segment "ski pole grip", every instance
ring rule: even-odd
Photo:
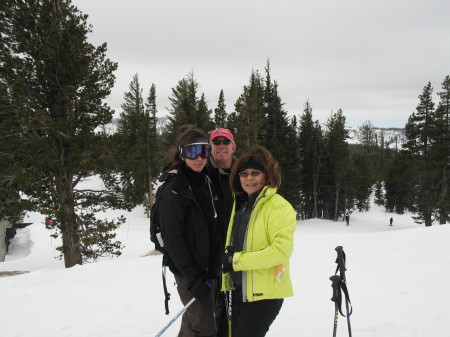
[[[343,274],[346,270],[345,263],[345,254],[342,246],[337,246],[335,249],[337,253],[337,259],[336,263],[338,263],[338,265],[342,273],[343,271]]]
[[[331,301],[336,302],[338,302],[339,298],[339,293],[341,281],[341,277],[338,275],[334,275],[329,278],[332,282],[333,296],[331,299]]]

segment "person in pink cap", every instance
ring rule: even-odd
[[[212,131],[210,135],[211,156],[208,160],[208,175],[212,182],[215,192],[218,196],[218,223],[220,227],[219,235],[221,235],[220,240],[223,243],[221,248],[225,248],[225,240],[233,204],[233,197],[230,186],[230,174],[232,166],[238,160],[233,155],[236,150],[236,146],[232,132],[228,129],[224,128],[219,128]],[[228,332],[225,299],[224,293],[220,292],[220,285],[216,292],[216,300],[215,309],[217,332],[217,337],[228,336]]]

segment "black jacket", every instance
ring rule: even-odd
[[[223,241],[223,245],[224,247],[229,222],[232,210],[234,200],[233,195],[230,184],[230,169],[226,170],[219,168],[213,158],[209,158],[207,165],[208,169],[208,175],[212,182],[216,192],[218,196],[218,204],[219,224],[221,228],[221,232],[220,234]],[[233,156],[233,164],[238,160]]]
[[[212,215],[207,210],[212,209],[215,214],[214,197],[211,193],[210,182],[205,173],[198,174],[201,181],[190,179],[186,173],[187,167],[183,165],[177,169],[175,176],[168,181],[166,187],[162,190],[159,205],[161,232],[165,247],[172,262],[169,266],[172,272],[185,278],[190,285],[198,278],[205,275],[209,277],[217,277],[220,258],[220,248],[220,242],[212,242],[216,236],[217,215]],[[206,196],[200,200],[199,194]],[[193,193],[199,190],[203,193]],[[193,188],[191,184],[197,184]],[[200,203],[210,203],[205,205]]]

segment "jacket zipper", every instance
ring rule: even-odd
[[[251,225],[252,235],[252,241],[250,244],[250,248],[252,251],[253,247],[253,243],[254,237],[255,237],[253,233],[254,229],[253,223],[255,222],[258,215],[259,209],[259,207],[257,210],[256,207],[257,205],[260,200],[267,196],[267,195],[264,191],[264,194],[256,199],[254,205],[253,204],[252,215],[255,210],[256,209],[256,212],[254,216],[250,215],[250,220],[254,219],[252,220],[254,221],[249,221],[249,225],[247,229],[247,235],[248,233]],[[254,271],[252,270],[250,274],[251,280],[251,294],[253,301],[254,299]],[[244,302],[246,297],[245,294],[246,290],[243,286],[243,296]],[[248,275],[248,272],[245,273]],[[248,234],[247,237],[248,239]],[[247,247],[248,249],[248,244]]]

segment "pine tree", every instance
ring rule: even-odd
[[[149,157],[148,164],[150,168],[150,177],[153,182],[160,171],[161,164],[163,164],[158,137],[157,122],[158,120],[156,115],[158,111],[156,103],[156,88],[154,84],[152,84],[149,93],[146,104],[147,113],[149,114],[149,140],[148,144],[150,148],[149,149]]]
[[[121,183],[126,201],[134,206],[144,203],[150,190],[150,183],[149,174],[151,150],[150,137],[152,136],[150,110],[145,108],[143,94],[143,90],[139,82],[138,74],[135,74],[129,86],[129,91],[124,94],[124,103],[121,105],[122,109],[119,120],[116,134],[119,151],[117,158],[121,175]]]
[[[362,126],[358,128],[357,137],[358,140],[361,145],[366,148],[371,148],[375,147],[376,143],[376,136],[373,125],[370,121],[366,121]]]
[[[299,133],[300,165],[302,169],[301,174],[302,181],[301,190],[301,208],[304,218],[308,218],[319,217],[319,197],[321,169],[323,158],[323,146],[322,131],[318,121],[313,121],[312,106],[308,100],[304,106],[303,112],[300,118]]]
[[[346,140],[348,137],[348,132],[345,128],[345,116],[340,108],[336,113],[332,113],[326,124],[325,141],[324,180],[323,190],[324,216],[337,221],[339,217],[345,213],[349,208],[353,206],[345,196],[345,191],[348,190],[349,176],[344,174],[349,165],[348,150]]]
[[[171,103],[171,107],[168,118],[167,133],[165,134],[166,146],[171,146],[174,142],[179,129],[183,124],[192,124],[197,125],[195,120],[196,116],[198,82],[194,78],[194,74],[190,73],[188,76],[180,80],[175,88],[172,88],[172,97],[168,97]]]
[[[301,174],[300,151],[296,129],[298,128],[295,116],[294,115],[288,123],[285,130],[285,134],[283,138],[283,147],[279,153],[277,159],[280,165],[282,172],[282,184],[279,191],[292,205],[299,215],[301,208],[300,196],[302,178]]]
[[[415,187],[414,210],[419,214],[415,219],[420,223],[424,222],[426,226],[431,226],[433,210],[437,202],[436,193],[436,177],[433,166],[431,149],[432,143],[431,134],[432,136],[434,125],[434,104],[432,100],[432,95],[433,89],[430,82],[424,88],[422,93],[419,97],[420,102],[416,109],[416,113],[413,113],[409,118],[405,128],[405,133],[408,141],[403,146],[412,153],[414,160],[412,162],[417,183]]]
[[[14,118],[16,112],[10,98],[6,87],[6,83],[0,82],[0,164],[0,220],[5,218],[11,223],[19,222],[23,215],[23,211],[29,207],[23,200],[20,200],[18,182],[15,178],[15,172],[20,169],[15,161],[19,138],[17,132],[19,132],[19,121]]]
[[[227,118],[226,107],[223,89],[220,92],[217,106],[214,110],[214,120],[215,128],[227,128]]]
[[[258,71],[252,71],[249,81],[249,84],[243,87],[243,92],[237,100],[235,104],[235,114],[232,114],[231,119],[236,142],[238,145],[237,154],[249,146],[261,144],[264,136],[262,131],[265,129],[264,108],[263,104],[264,84]]]
[[[354,170],[354,178],[352,181],[355,200],[356,205],[360,211],[367,211],[369,208],[369,200],[373,185],[377,183],[376,174],[377,170],[379,149],[378,144],[381,141],[374,131],[373,125],[370,121],[366,121],[358,130],[357,137],[362,147],[361,151],[353,155],[351,158]]]
[[[278,86],[276,82],[271,85],[268,75],[265,87],[265,92],[273,91],[264,97],[264,105],[266,112],[267,119],[266,128],[266,136],[262,144],[266,146],[277,160],[280,166],[283,178],[285,183],[280,186],[279,193],[285,197],[293,206],[298,212],[300,209],[300,194],[301,180],[300,153],[298,144],[296,119],[289,120],[287,116],[287,112],[283,109],[280,97],[278,93]]]
[[[214,126],[214,124],[210,117],[212,113],[212,112],[208,107],[204,93],[202,93],[200,99],[197,103],[197,106],[195,111],[196,117],[195,119],[196,123],[195,125],[200,125],[200,128],[207,132],[207,133],[213,130]]]
[[[268,60],[265,70],[266,74],[263,90],[263,114],[265,119],[264,128],[261,133],[262,135],[262,143],[273,153],[275,157],[279,157],[287,144],[285,135],[289,126],[287,115],[287,113],[283,108],[283,104],[281,103],[281,99],[278,93],[278,85],[276,81],[272,81],[270,71],[270,65]]]
[[[138,132],[139,126],[142,122],[142,117],[144,114],[144,102],[142,94],[143,90],[140,84],[138,74],[135,74],[132,80],[129,85],[129,91],[124,94],[124,102],[121,106],[122,110],[118,123],[117,132],[126,135],[130,138],[130,145],[136,145],[138,136]]]
[[[377,181],[375,185],[375,189],[374,202],[376,205],[381,206],[385,205],[384,190],[384,185],[383,181]]]
[[[156,97],[156,89],[155,84],[152,84],[145,104],[145,111],[149,119],[149,123],[147,149],[147,165],[148,173],[147,175],[145,197],[147,217],[150,217],[150,209],[154,202],[154,184],[157,180],[163,164],[163,155],[161,152],[160,140],[158,138],[157,123],[158,121],[156,116],[157,112]]]
[[[410,152],[402,150],[396,153],[386,172],[385,181],[385,208],[390,212],[397,212],[398,214],[402,214],[407,210],[412,208],[412,196],[411,191],[413,190],[415,182],[413,164],[413,159]]]
[[[285,123],[282,120],[285,114],[281,107],[278,103],[275,91],[275,86],[272,82],[270,71],[270,64],[268,59],[265,69],[266,76],[264,82],[260,82],[263,84],[263,115],[265,120],[264,127],[261,133],[262,137],[263,145],[270,149],[275,156],[279,151],[280,143],[281,124]]]
[[[9,131],[9,140],[17,146],[13,153],[9,147],[6,154],[15,166],[13,178],[18,189],[26,193],[36,210],[49,216],[55,225],[55,235],[62,235],[62,247],[57,248],[63,253],[66,268],[89,260],[93,260],[103,255],[119,255],[121,245],[119,241],[113,242],[115,228],[125,220],[112,221],[95,219],[94,214],[108,207],[119,206],[114,194],[106,194],[102,191],[84,190],[78,186],[86,178],[102,171],[110,153],[105,145],[107,135],[96,131],[99,126],[105,125],[111,121],[113,111],[102,101],[110,92],[115,80],[113,72],[118,66],[106,58],[106,43],[96,48],[87,41],[87,34],[92,31],[86,22],[87,16],[78,11],[69,0],[16,1],[4,0],[0,23],[1,48],[0,53],[0,70],[3,100],[7,107],[15,107],[8,111],[8,125],[15,127]]]
[[[440,100],[438,107],[435,112],[434,121],[435,127],[431,135],[433,144],[432,147],[432,155],[437,174],[437,192],[436,218],[440,224],[444,224],[449,220],[450,202],[450,132],[450,77],[447,75],[442,84],[442,91],[437,93],[440,98]]]
[[[390,152],[393,152],[389,148],[387,143],[385,139],[385,130],[381,128],[379,135],[377,138],[376,144],[374,149],[375,153],[374,152],[373,172],[373,176],[376,182],[377,183],[381,182],[385,176],[385,172],[389,164],[389,159],[391,155]]]
[[[354,155],[351,159],[352,168],[349,173],[351,174],[346,178],[347,186],[351,188],[347,196],[347,207],[351,206],[354,202],[359,211],[369,211],[370,197],[372,191],[372,187],[375,183],[373,176],[373,164],[366,152],[362,152]]]
[[[168,97],[171,102],[171,108],[169,112],[167,131],[164,135],[166,148],[173,144],[178,133],[180,127],[185,124],[192,124],[207,132],[213,128],[213,123],[210,116],[211,110],[208,109],[206,100],[204,94],[202,94],[200,100],[198,97],[198,87],[199,85],[192,72],[188,76],[179,81],[176,87],[172,89],[172,97]]]
[[[234,132],[235,140],[238,145],[238,153],[248,147],[257,144],[265,146],[277,160],[280,166],[284,183],[280,187],[279,191],[298,211],[299,207],[300,180],[299,151],[296,130],[296,120],[291,120],[287,117],[287,113],[284,109],[278,90],[278,84],[271,79],[269,62],[267,62],[265,80],[261,77],[258,71],[252,71],[248,85],[243,87],[243,92],[235,103],[235,112],[231,113],[228,119],[228,127]]]

